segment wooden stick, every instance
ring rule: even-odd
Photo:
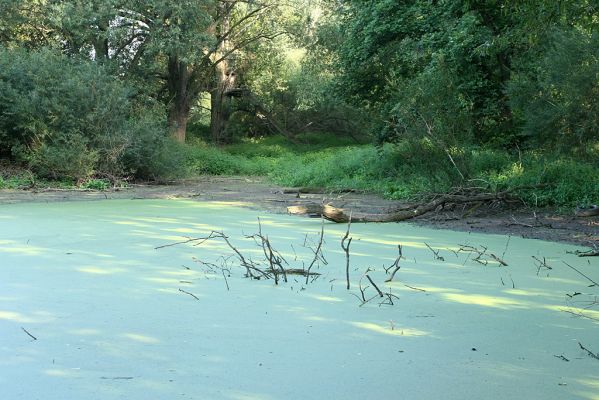
[[[352,220],[351,217],[352,217],[351,213],[350,213],[346,232],[341,242],[341,246],[345,253],[346,257],[346,280],[347,284],[346,287],[348,291],[350,288],[349,265],[350,265],[350,256],[349,249],[353,238],[351,237],[348,238],[350,231],[351,224]],[[347,244],[344,243],[347,239]]]
[[[366,276],[366,277],[376,290],[378,292],[379,296],[380,297],[384,297],[384,294],[382,292],[370,277],[367,273]]]
[[[197,300],[199,301],[200,299],[195,295],[191,293],[179,288],[178,290],[181,292],[182,292],[191,296]]]
[[[594,286],[599,287],[599,284],[589,277],[574,267],[564,261],[562,261],[563,263],[575,271],[579,274],[587,279],[594,284],[591,286]]]
[[[306,284],[308,284],[308,281],[310,274],[311,269],[316,262],[318,260],[321,258],[322,252],[321,248],[322,248],[324,232],[324,217],[322,217],[321,220],[321,227],[319,239],[318,244],[316,250],[313,250],[314,254],[314,257],[311,262],[307,269],[306,280]]]
[[[388,273],[389,269],[394,268],[390,276],[385,282],[391,282],[393,279],[395,275],[399,270],[402,267],[398,264],[403,256],[402,245],[398,243],[398,248],[399,254],[395,261],[394,262],[386,271]]]
[[[29,336],[34,340],[39,340],[24,328],[22,327],[21,327],[22,330]]]
[[[595,359],[599,360],[599,353],[597,353],[597,354],[591,351],[585,347],[579,342],[578,343],[580,348],[586,352],[587,352],[588,355]]]

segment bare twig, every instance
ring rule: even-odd
[[[435,251],[432,247],[425,242],[424,243],[428,248],[434,255],[435,260],[444,261],[446,260],[441,256],[439,256],[439,254],[440,250]]]
[[[346,287],[348,291],[350,288],[349,265],[350,265],[350,254],[349,249],[353,238],[349,236],[351,224],[351,212],[349,218],[347,229],[345,234],[341,242],[341,246],[345,253],[346,257],[346,283],[347,281]],[[347,239],[347,244],[345,243]]]
[[[34,336],[28,331],[23,327],[20,328],[30,337],[34,340],[39,340]]]
[[[230,289],[227,278],[225,272],[225,271],[223,268],[221,271],[226,284],[227,290],[228,292]]]
[[[398,250],[399,254],[395,261],[394,262],[389,268],[385,269],[386,273],[392,268],[394,268],[390,276],[385,282],[391,282],[393,279],[395,275],[399,270],[401,267],[399,264],[400,260],[402,259],[403,255],[402,245],[398,243]]]
[[[320,234],[316,249],[314,251],[313,249],[314,256],[312,260],[307,269],[306,280],[306,284],[308,283],[308,279],[310,274],[310,272],[315,263],[320,259],[324,259],[322,257],[322,248],[324,233],[324,217],[321,217],[321,227]]]
[[[417,291],[426,292],[426,290],[424,289],[419,288],[415,287],[405,284],[404,285],[404,286]]]
[[[197,300],[199,301],[200,300],[197,296],[192,293],[191,293],[179,288],[178,290],[181,292],[182,292],[191,296]]]
[[[368,280],[373,286],[378,293],[379,295],[379,297],[384,297],[384,294],[382,292],[374,282],[368,274],[365,275]]]
[[[599,353],[595,353],[585,347],[579,342],[578,343],[579,347],[586,352],[587,352],[588,355],[595,359],[599,360]]]
[[[207,241],[208,240],[219,237],[217,233],[217,232],[212,231],[209,236],[205,237],[195,238],[189,238],[186,240],[178,242],[163,245],[155,247],[154,249],[159,249],[167,247],[169,247],[192,242],[199,242],[193,245],[199,245]]]
[[[575,316],[584,318],[596,321],[599,321],[599,318],[592,317],[581,313],[574,312],[570,310],[562,309],[561,311],[571,314]]]
[[[501,257],[502,261],[505,257],[506,251],[507,253],[508,248],[511,238],[511,236],[508,236],[508,238],[503,252]]]
[[[599,287],[599,284],[589,277],[580,271],[576,268],[572,266],[564,261],[562,261],[563,263],[576,272],[591,282],[592,282],[592,285],[589,286],[592,286]]]
[[[533,255],[532,257],[535,261],[536,259],[537,265],[537,277],[539,274],[541,269],[545,269],[550,270],[553,268],[547,264],[546,259],[544,256],[542,260]]]
[[[501,258],[492,253],[487,252],[488,248],[482,245],[478,248],[473,246],[467,245],[460,245],[458,252],[466,252],[471,254],[473,253],[477,255],[472,260],[479,263],[483,265],[488,265],[490,259],[495,261],[499,263],[500,265],[505,266],[509,265]],[[465,264],[467,260],[463,263]]]

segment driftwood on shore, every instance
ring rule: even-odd
[[[517,190],[532,189],[539,186],[522,186],[508,190],[492,193],[469,193],[466,191],[462,193],[450,194],[441,195],[427,202],[415,204],[409,209],[404,209],[382,214],[351,212],[351,222],[398,222],[408,220],[425,214],[435,210],[448,204],[455,204],[478,203],[494,201],[504,201],[510,199],[513,192]],[[323,217],[328,220],[339,223],[347,223],[350,219],[350,214],[343,209],[335,207],[329,204],[308,203],[302,205],[286,207],[289,214],[306,215],[314,217]]]

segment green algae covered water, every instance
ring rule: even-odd
[[[263,232],[294,269],[308,265],[313,255],[308,246],[317,239],[321,221],[250,211],[232,203],[198,202],[175,200],[115,200],[111,201],[5,205],[0,208],[0,398],[9,400],[120,399],[454,399],[599,399],[599,362],[586,351],[599,352],[599,289],[589,279],[599,281],[599,258],[577,258],[574,246],[495,235],[472,234],[419,228],[406,224],[353,224],[351,228],[350,266],[351,290],[345,288],[345,255],[339,243],[348,226],[325,223],[324,262],[314,270],[322,274],[308,285],[301,276],[290,276],[288,283],[247,279],[232,251],[220,240],[155,248],[222,230],[242,253],[258,263],[262,251],[249,236],[257,232],[259,217]],[[393,306],[378,297],[362,305],[360,287],[368,299],[378,294],[364,277],[366,271],[383,292],[392,294]],[[404,258],[392,283],[385,283],[385,269],[396,259],[398,244],[402,244]],[[486,249],[482,260],[466,248]],[[490,253],[505,261],[506,267],[498,263]],[[211,264],[229,269],[225,275]]]

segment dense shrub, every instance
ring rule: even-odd
[[[162,110],[143,111],[131,101],[131,90],[122,84],[96,63],[68,58],[49,50],[32,51],[0,49],[0,156],[26,164],[40,176],[53,178],[70,177],[80,181],[94,174],[102,174],[116,177],[127,175],[150,177],[169,173],[176,169],[172,164],[177,161],[167,142],[165,123],[153,115],[163,115]]]
[[[539,144],[544,145],[548,144],[565,148],[572,146],[580,146],[591,141],[599,139],[599,59],[599,36],[572,29],[554,32],[543,56],[533,63],[532,67],[514,76],[508,91],[514,112],[521,122],[523,133]]]

